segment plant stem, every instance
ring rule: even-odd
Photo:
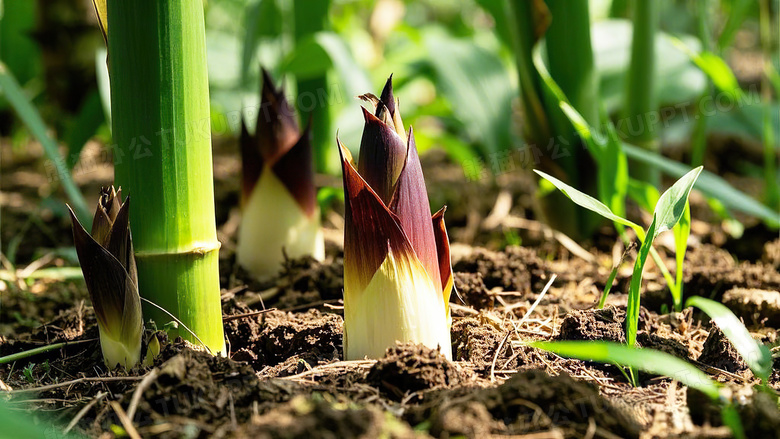
[[[597,74],[594,64],[590,27],[589,0],[545,0],[553,19],[545,36],[547,59],[550,74],[568,99],[569,103],[581,114],[590,127],[599,126],[599,91]],[[537,146],[547,154],[553,154],[548,165],[572,185],[587,193],[598,193],[595,163],[587,149],[582,147],[579,135],[560,108],[556,97],[548,93],[543,96],[553,134],[544,143]],[[557,194],[547,200],[546,210],[552,211],[546,215],[553,225],[576,239],[588,236],[601,222],[601,218],[588,211],[577,209],[570,212],[561,209],[563,197]]]
[[[659,17],[659,0],[634,0],[633,11],[633,30],[631,60],[627,80],[627,86],[626,99],[624,105],[624,117],[628,118],[630,128],[624,135],[629,142],[648,150],[657,152],[659,148],[655,128],[650,126],[651,114],[657,110],[657,104],[655,96],[655,41]],[[633,177],[658,187],[660,183],[660,171],[654,167],[631,162],[629,168]]]
[[[534,17],[533,2],[525,0],[515,0],[508,3],[508,9],[510,21],[509,29],[517,68],[525,121],[524,128],[526,138],[536,143],[541,143],[550,138],[551,134],[546,112],[542,99],[542,81],[533,63],[533,49],[538,39],[535,31],[539,24],[535,22]]]
[[[137,262],[140,294],[165,309],[198,335],[212,352],[225,352],[221,312],[218,265],[219,243],[216,238],[212,167],[209,101],[203,8],[202,2],[189,0],[109,0],[108,5],[108,29],[113,135],[119,153],[115,157],[115,178],[132,200],[130,217]],[[157,327],[164,327],[171,318],[156,308],[144,305],[144,316],[156,322]],[[194,343],[198,340],[186,331],[178,331],[178,335]]]
[[[24,359],[37,355],[73,345],[90,342],[95,342],[99,339],[90,339],[88,340],[82,340],[67,342],[55,343],[12,354],[6,356],[0,357],[0,365],[5,364]]]

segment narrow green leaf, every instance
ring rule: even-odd
[[[683,275],[685,255],[687,250],[687,244],[691,228],[691,222],[690,203],[686,203],[685,211],[679,222],[674,226],[673,230],[675,241],[675,260],[676,264],[674,288],[670,288],[673,297],[674,307],[676,312],[682,312],[683,282]]]
[[[731,310],[721,303],[699,296],[693,296],[686,301],[686,307],[691,306],[697,307],[707,314],[716,324],[740,354],[756,376],[766,382],[772,370],[772,358],[771,353],[765,345],[754,340],[740,320]]]
[[[657,225],[655,217],[646,234],[646,238],[642,243],[634,265],[633,271],[629,287],[629,292],[626,313],[626,338],[628,346],[632,347],[636,344],[641,297],[641,287],[643,270],[652,247],[654,239],[657,235],[656,231]]]
[[[666,353],[648,349],[639,349],[612,342],[598,341],[563,341],[561,342],[530,342],[530,346],[552,352],[561,356],[596,362],[615,364],[669,377],[691,387],[701,391],[717,402],[720,397],[720,388],[718,384],[693,365],[685,361]]]
[[[710,52],[705,51],[700,53],[697,53],[676,37],[668,37],[673,45],[688,56],[713,82],[716,87],[723,91],[734,93],[735,96],[742,93],[739,83],[731,69],[722,58]]]
[[[638,236],[644,236],[644,232],[640,226],[626,219],[614,214],[611,209],[601,202],[590,196],[543,172],[538,170],[533,171],[551,183],[576,204],[602,216],[607,219],[639,231]]]
[[[703,165],[690,171],[681,178],[662,194],[655,208],[654,215],[654,219],[657,224],[653,237],[657,237],[660,233],[672,229],[682,216],[685,210],[689,195],[699,175],[703,169]]]
[[[606,118],[607,139],[602,161],[599,164],[599,175],[598,173],[600,195],[610,207],[614,213],[621,217],[625,216],[625,204],[629,179],[628,162],[626,155],[622,148],[622,143],[614,126],[607,116]]]
[[[742,192],[733,187],[720,177],[705,170],[701,174],[698,179],[696,188],[706,195],[722,202],[724,206],[759,218],[772,228],[780,227],[780,213],[764,205]],[[678,178],[691,170],[689,166],[667,158],[655,153],[624,143],[623,148],[627,156],[640,162],[657,166],[667,175]]]
[[[38,112],[27,98],[13,75],[1,61],[0,63],[0,89],[11,104],[20,118],[41,144],[48,158],[53,162],[60,181],[78,217],[87,228],[91,227],[92,216],[80,191],[73,180],[67,168],[65,161],[59,152],[57,144],[48,134],[47,129]]]
[[[259,42],[262,37],[273,37],[281,34],[283,21],[281,12],[275,0],[256,0],[246,7],[245,30],[241,60],[241,77],[242,83],[246,84],[249,78],[249,74]]]
[[[577,131],[581,138],[584,140],[589,151],[597,162],[603,162],[606,145],[605,139],[597,133],[594,134],[587,122],[578,111],[565,100],[560,100],[559,105],[566,116]]]

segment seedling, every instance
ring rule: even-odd
[[[655,207],[652,221],[646,232],[638,225],[624,218],[614,214],[608,207],[596,199],[569,186],[559,180],[540,171],[534,171],[554,185],[569,198],[577,204],[619,224],[633,228],[642,243],[635,263],[630,285],[627,309],[626,326],[626,339],[629,346],[635,346],[640,304],[640,291],[643,269],[652,248],[653,241],[660,233],[672,229],[685,212],[690,192],[703,168],[699,167],[689,172],[662,194]]]

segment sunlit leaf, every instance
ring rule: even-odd
[[[733,187],[720,177],[705,170],[698,178],[696,188],[707,196],[720,200],[724,206],[759,218],[771,227],[780,227],[780,214]],[[643,163],[658,167],[664,173],[677,179],[691,170],[689,166],[667,158],[655,153],[624,143],[623,149],[629,158]]]
[[[680,219],[684,213],[690,192],[704,167],[700,166],[690,171],[681,178],[662,194],[655,208],[654,214],[654,218],[657,222],[657,228],[655,231],[654,237],[667,230],[671,230]]]
[[[686,306],[693,306],[702,310],[713,320],[742,357],[756,376],[766,382],[772,370],[772,358],[771,353],[765,345],[754,340],[739,318],[728,308],[721,303],[699,296],[693,296],[686,301]]]
[[[600,341],[562,341],[560,342],[535,342],[529,343],[530,346],[552,352],[562,356],[589,361],[621,365],[672,378],[688,386],[701,391],[714,400],[718,400],[720,396],[720,386],[692,364],[664,352],[647,349],[639,349],[612,342]]]
[[[692,364],[666,353],[648,349],[638,349],[611,342],[601,341],[578,341],[544,342],[531,342],[529,345],[541,349],[555,353],[561,356],[596,362],[614,364],[666,376],[676,380],[689,387],[700,391],[709,397],[714,402],[722,404],[720,385]],[[732,405],[726,405],[721,407],[724,424],[729,426],[735,438],[745,438],[741,422]]]
[[[611,209],[598,200],[586,194],[539,170],[533,170],[539,175],[551,183],[576,204],[593,212],[598,214],[607,219],[639,231],[640,236],[643,236],[642,227],[634,223],[613,213]]]

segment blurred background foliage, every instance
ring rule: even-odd
[[[284,82],[289,99],[297,105],[304,124],[312,117],[319,172],[338,174],[335,141],[336,132],[348,148],[358,149],[363,121],[355,95],[377,91],[392,72],[405,124],[414,126],[418,149],[441,148],[466,169],[476,163],[488,163],[503,151],[518,151],[525,143],[517,66],[512,45],[512,29],[507,0],[314,0],[209,0],[205,3],[212,110],[211,130],[218,137],[237,137],[240,116],[252,119],[257,110],[260,65]],[[697,140],[719,132],[745,143],[762,145],[767,135],[767,117],[775,139],[780,139],[778,95],[778,0],[660,0],[660,18],[655,47],[656,66],[655,99],[660,108],[676,108],[664,122],[660,137],[662,149],[683,144],[690,150],[682,155],[690,162],[702,159],[702,151],[691,153]],[[110,145],[107,78],[104,47],[89,0],[3,0],[0,24],[0,59],[13,74],[65,148],[68,166],[75,166],[83,146],[91,137]],[[598,80],[600,108],[613,118],[621,113],[631,52],[630,0],[591,0],[589,4],[594,62]],[[695,53],[706,49],[731,67],[750,104],[737,111],[714,111],[700,122],[693,116],[701,96],[714,92],[712,76],[731,74],[714,68],[709,77],[680,45]],[[0,135],[11,138],[16,147],[24,147],[32,137],[0,95]],[[768,38],[761,39],[761,1],[765,1],[770,18]],[[747,175],[762,175],[763,169],[749,162],[734,165]],[[768,151],[777,152],[776,141]]]

